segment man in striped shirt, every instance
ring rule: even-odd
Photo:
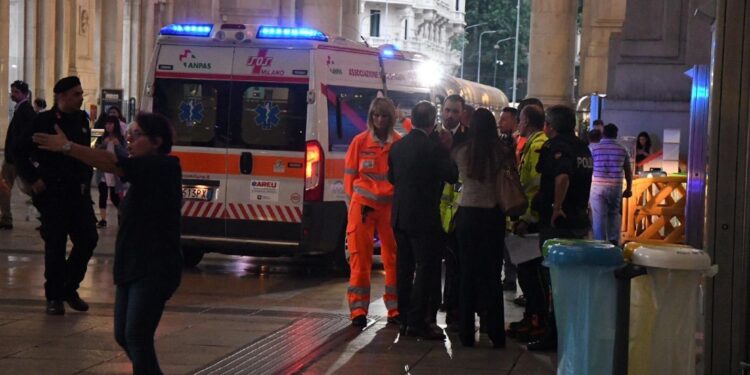
[[[606,240],[618,245],[620,241],[621,211],[622,198],[627,198],[631,196],[632,174],[629,155],[625,147],[617,142],[618,127],[611,123],[603,127],[603,137],[599,143],[594,143],[589,145],[592,155],[594,165],[592,183],[589,201],[592,212],[592,227],[595,240]],[[626,188],[623,192],[622,184],[624,178],[626,182]]]

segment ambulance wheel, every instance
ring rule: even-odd
[[[188,268],[194,267],[198,265],[202,259],[204,255],[203,251],[197,248],[187,247],[183,247],[182,251],[183,253],[183,258],[184,266]]]

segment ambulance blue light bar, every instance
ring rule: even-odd
[[[391,58],[395,56],[395,51],[392,49],[383,49],[382,52],[382,56],[384,57]]]
[[[171,24],[164,27],[160,30],[160,35],[194,36],[205,37],[209,37],[213,28],[213,24]]]
[[[327,42],[329,38],[322,32],[313,28],[299,27],[290,27],[268,26],[260,26],[257,33],[257,39],[278,39],[301,40],[313,40]]]

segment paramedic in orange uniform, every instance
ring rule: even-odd
[[[368,324],[366,318],[370,301],[370,279],[373,257],[374,235],[377,231],[381,244],[381,256],[385,271],[385,294],[383,299],[388,310],[388,323],[399,323],[396,284],[396,243],[391,225],[391,217],[393,186],[387,181],[388,163],[388,155],[392,144],[401,137],[393,130],[396,119],[396,108],[389,98],[376,98],[370,105],[367,122],[368,129],[354,137],[346,153],[344,183],[348,204],[348,223],[346,228],[351,272],[347,296],[351,313],[352,325],[356,327],[364,327]]]

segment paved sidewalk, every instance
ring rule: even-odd
[[[370,324],[362,332],[349,326],[346,297],[347,279],[327,277],[323,271],[294,260],[263,260],[264,267],[257,267],[258,259],[213,255],[208,255],[198,269],[186,270],[180,289],[169,302],[156,336],[157,353],[165,374],[228,373],[230,368],[239,369],[238,373],[369,374],[554,374],[556,355],[528,353],[510,339],[506,350],[492,349],[484,334],[475,348],[462,348],[453,334],[447,342],[430,342],[398,337],[398,329],[385,324],[386,311],[382,300],[372,300]],[[93,306],[88,313],[80,313],[68,309],[65,316],[44,315],[43,251],[34,220],[25,221],[25,199],[16,189],[13,201],[16,229],[0,233],[0,374],[128,374],[131,370],[129,361],[114,340],[112,330],[114,290],[112,283],[112,250],[116,225],[99,231],[101,239],[79,293]],[[373,271],[372,297],[382,296],[384,289],[383,271]],[[518,320],[522,311],[506,302],[506,321]],[[287,268],[285,273],[266,272],[267,268]]]

